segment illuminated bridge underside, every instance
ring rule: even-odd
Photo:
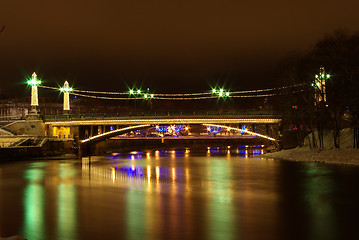
[[[111,138],[112,137],[133,131],[151,127],[153,125],[147,124],[143,124],[145,125],[136,125],[128,127],[126,127],[114,130],[88,138],[81,141],[81,143],[85,143],[96,142]],[[271,141],[276,141],[276,139],[270,137],[265,135],[260,134],[244,129],[235,128],[223,125],[219,125],[203,124],[205,126],[215,126],[228,129],[229,130],[233,130],[246,133],[250,135],[254,135],[254,136],[267,139]]]
[[[247,134],[256,136],[262,138],[267,139],[271,141],[276,141],[276,139],[270,137],[262,134],[256,133],[252,131],[246,130],[248,129],[243,129],[237,128],[221,125],[216,125],[206,124],[202,124],[205,126],[215,126],[230,130],[235,130],[235,131],[247,133]]]
[[[148,124],[152,125],[165,124],[235,124],[242,123],[273,124],[277,124],[281,122],[281,119],[277,118],[239,118],[235,117],[231,118],[213,118],[200,117],[196,118],[141,118],[135,119],[131,118],[123,119],[104,119],[82,120],[75,120],[51,121],[47,121],[44,123],[48,125],[59,126],[69,126],[73,125],[77,126],[82,125],[135,125]]]
[[[126,133],[137,130],[150,127],[151,125],[146,124],[144,125],[137,125],[123,128],[111,131],[101,134],[97,135],[81,141],[81,143],[85,143],[101,141],[112,137]]]

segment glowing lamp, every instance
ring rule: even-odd
[[[216,93],[216,89],[212,89],[212,93]]]
[[[27,85],[28,84],[32,86],[36,86],[41,84],[41,81],[37,79],[37,76],[35,72],[32,74],[32,78],[31,79],[27,81]]]
[[[137,91],[137,94],[141,94],[141,90],[139,88]]]
[[[230,94],[229,92],[226,92],[226,93],[227,98]]]
[[[61,87],[60,90],[62,92],[71,92],[74,90],[70,87]]]
[[[129,93],[132,94],[134,94],[134,90],[132,89],[130,89]]]

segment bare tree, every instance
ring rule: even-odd
[[[314,137],[314,127],[316,128],[318,136],[318,144],[316,144],[316,140],[313,136],[312,143],[314,148],[323,148],[323,130],[333,130],[333,143],[336,148],[340,148],[340,131],[344,126],[348,126],[350,120],[354,131],[353,148],[359,148],[359,63],[359,32],[352,33],[342,30],[338,30],[326,36],[322,39],[308,52],[291,59],[286,59],[286,65],[281,68],[282,73],[277,79],[288,84],[306,83],[313,82],[315,74],[318,72],[319,66],[323,65],[328,73],[333,76],[326,81],[326,92],[327,102],[319,106],[315,107],[313,97],[315,93],[314,88],[310,91],[304,92],[297,96],[293,94],[287,95],[287,99],[282,99],[279,104],[288,110],[291,104],[297,106],[294,111],[287,113],[286,116],[290,122],[303,125],[308,125]],[[350,116],[345,118],[343,116]]]

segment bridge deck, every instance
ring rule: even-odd
[[[252,115],[224,116],[218,115],[216,116],[212,115],[210,116],[206,115],[184,116],[175,116],[140,116],[128,117],[130,116],[122,117],[76,117],[70,116],[72,117],[52,118],[45,118],[45,124],[57,126],[64,125],[68,126],[71,125],[121,125],[144,124],[198,124],[209,123],[226,124],[251,123],[272,124],[276,124],[281,122],[281,118],[271,115]]]

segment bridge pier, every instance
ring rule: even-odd
[[[90,156],[96,154],[96,152],[91,150],[96,149],[96,144],[90,143],[81,143],[81,141],[79,141],[78,150],[78,158],[81,159],[84,157]]]

